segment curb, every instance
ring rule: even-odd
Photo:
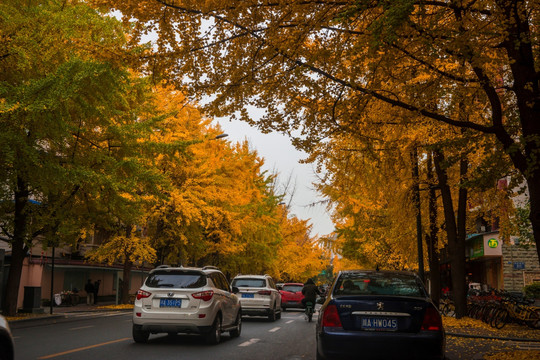
[[[97,313],[110,312],[114,312],[119,313],[132,311],[132,309],[97,309],[90,311],[78,310],[67,313],[58,314],[46,315],[39,317],[35,317],[10,321],[9,325],[11,329],[19,329],[31,327],[36,326],[40,326],[54,324],[64,322],[71,322],[83,320],[93,317]],[[85,313],[85,315],[71,316],[70,315],[78,314],[82,314]]]
[[[493,340],[515,341],[524,342],[540,342],[540,339],[517,338],[490,336],[476,335],[457,333],[447,332],[446,335],[450,336],[468,338],[488,339]]]

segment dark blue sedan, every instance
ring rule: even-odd
[[[339,272],[320,311],[316,329],[317,351],[317,359],[444,359],[445,335],[440,314],[432,302],[420,279],[415,274],[408,272],[356,270]]]

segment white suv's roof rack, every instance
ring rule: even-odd
[[[218,270],[219,269],[215,266],[205,266],[201,269],[205,270],[212,269]]]

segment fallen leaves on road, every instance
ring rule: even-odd
[[[488,355],[484,356],[484,360],[506,360],[510,359],[515,360],[525,360],[540,359],[540,350],[522,350],[520,351],[504,352],[500,352],[496,354],[492,355]]]
[[[540,359],[540,350],[534,350],[520,349],[519,340],[526,339],[536,339],[540,340],[540,332],[522,325],[516,324],[508,324],[502,329],[498,330],[479,320],[466,317],[460,319],[456,319],[451,317],[443,317],[443,323],[447,333],[480,336],[485,338],[471,338],[455,336],[447,336],[447,351],[451,353],[453,358],[467,360],[465,359],[479,358],[479,354],[485,353],[482,358],[485,360],[505,360],[509,359],[516,360]],[[499,340],[494,338],[516,339],[515,341]]]
[[[134,305],[132,304],[120,304],[118,305],[113,305],[99,306],[96,308],[101,309],[112,309],[116,310],[129,309],[133,309]]]

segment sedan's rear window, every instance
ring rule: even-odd
[[[158,271],[150,274],[145,283],[147,287],[158,288],[199,288],[205,286],[207,282],[206,275],[196,272],[164,272]]]
[[[422,285],[415,276],[407,274],[374,272],[359,272],[357,273],[347,273],[342,275],[337,282],[333,292],[336,295],[382,295],[405,296],[422,297],[426,296],[425,292]]]
[[[284,285],[282,289],[284,291],[293,292],[297,292],[302,291],[303,286],[297,285]]]
[[[265,279],[244,278],[240,278],[242,279],[234,279],[232,283],[232,286],[241,287],[266,287],[266,283]]]

